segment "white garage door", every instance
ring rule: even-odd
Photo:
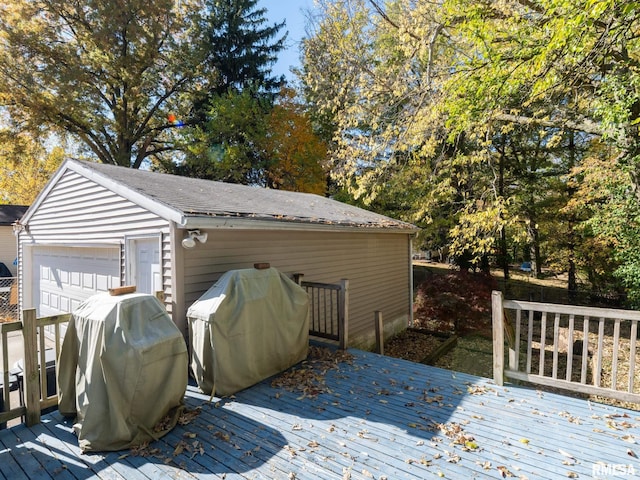
[[[57,247],[35,247],[33,253],[33,296],[33,303],[37,310],[37,315],[42,317],[62,313],[72,312],[82,301],[98,292],[103,292],[120,285],[120,252],[119,248]]]

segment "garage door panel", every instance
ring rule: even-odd
[[[120,284],[120,248],[58,247],[36,247],[33,253],[34,267],[33,271],[34,279],[34,302],[40,316],[44,316],[70,312],[77,308],[85,299],[99,292],[103,292]]]

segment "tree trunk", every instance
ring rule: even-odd
[[[507,241],[506,230],[503,224],[500,231],[500,256],[499,260],[503,271],[505,281],[509,279],[509,265],[507,249]],[[502,152],[499,157],[499,169],[498,188],[498,192],[501,198],[504,198],[504,191],[505,157]]]
[[[568,230],[567,235],[568,265],[568,296],[569,300],[574,301],[577,296],[577,270],[575,260],[575,235],[574,230],[576,222],[576,218],[574,214],[570,213],[567,219],[567,226]],[[575,164],[575,150],[574,135],[572,131],[569,134],[569,171],[571,172]],[[568,186],[567,191],[568,201],[570,201],[575,192],[575,188]]]
[[[499,264],[502,268],[505,280],[509,280],[509,265],[507,247],[507,243],[506,232],[504,228],[501,229]]]

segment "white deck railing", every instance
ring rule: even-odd
[[[624,310],[574,306],[511,300],[504,300],[501,292],[494,291],[492,297],[493,337],[493,375],[497,384],[503,385],[505,378],[553,387],[590,395],[597,395],[629,402],[640,402],[640,374],[635,370],[640,361],[640,353],[637,348],[638,327],[640,312]]]

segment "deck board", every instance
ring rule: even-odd
[[[490,380],[366,352],[352,350],[353,359],[326,369],[306,362],[292,369],[289,383],[267,380],[228,398],[209,398],[190,385],[184,400],[188,411],[199,411],[187,425],[179,425],[144,451],[148,456],[137,456],[130,451],[81,454],[70,423],[56,412],[43,416],[43,423],[30,429],[22,425],[0,431],[0,479],[107,479],[111,480],[186,479],[356,479],[479,478],[501,478],[509,473],[518,478],[568,478],[575,473],[581,478],[598,478],[598,464],[603,466],[601,479],[611,475],[611,468],[630,468],[640,475],[640,462],[632,454],[640,454],[640,412],[633,411],[516,385],[497,386]],[[305,392],[295,388],[296,373],[313,372],[316,385]]]

